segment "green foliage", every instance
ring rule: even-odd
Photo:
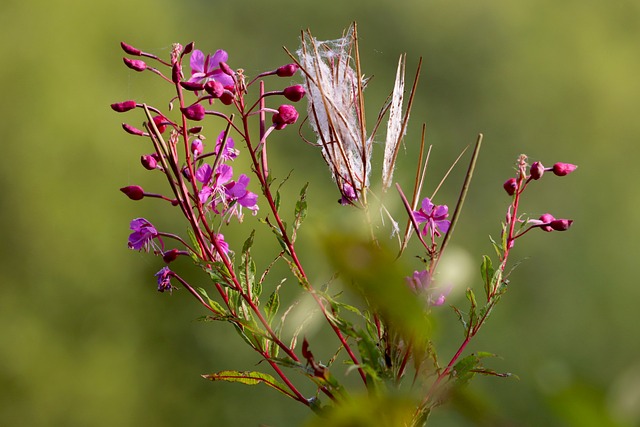
[[[291,393],[287,391],[287,387],[270,375],[254,371],[245,371],[243,372],[231,370],[225,370],[227,371],[222,371],[212,374],[202,375],[202,377],[211,381],[222,381],[239,383],[247,385],[251,385],[264,384],[279,391],[288,396],[294,398]]]

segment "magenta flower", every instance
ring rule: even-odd
[[[221,155],[223,160],[231,160],[235,159],[238,155],[239,151],[235,149],[235,145],[234,140],[230,137],[228,137],[225,142],[223,151]],[[217,138],[215,151],[216,155],[219,153],[221,145],[222,145],[224,136],[226,131],[222,131]]]
[[[170,282],[171,276],[173,273],[169,268],[165,266],[159,271],[154,275],[157,277],[158,291],[161,292],[167,291],[171,292],[173,288]]]
[[[443,233],[447,233],[450,226],[450,221],[445,219],[448,217],[448,207],[445,205],[434,205],[429,198],[425,198],[422,202],[420,210],[412,212],[417,223],[420,224],[425,223],[425,224],[420,233],[425,237],[429,232],[432,238],[439,236]]]
[[[229,247],[228,243],[224,240],[224,235],[219,233],[214,235],[214,238],[218,246],[224,255],[224,256],[228,258],[230,250]],[[221,258],[220,253],[216,252],[215,253],[215,248],[214,250],[215,254],[216,260],[221,260]]]
[[[235,211],[231,212],[241,218],[241,210],[235,210],[237,205],[239,205],[253,211],[254,215],[258,212],[257,199],[258,195],[247,190],[247,186],[250,180],[248,176],[244,174],[241,174],[237,181],[229,183],[225,187],[225,193],[232,203],[234,201],[238,203],[231,208]]]
[[[214,173],[212,166],[208,164],[203,164],[195,173],[196,180],[197,180],[203,184],[203,186],[199,193],[200,202],[204,204],[211,198],[220,199],[224,197],[224,192],[222,186],[228,183],[233,178],[233,170],[231,166],[224,164],[219,165]],[[215,200],[218,201],[225,201],[223,200]]]
[[[136,218],[130,222],[130,229],[133,230],[128,239],[128,248],[135,250],[139,250],[144,249],[148,251],[153,239],[157,237],[158,233],[154,226],[150,222],[143,218]]]
[[[201,50],[194,50],[190,58],[190,63],[192,75],[188,82],[200,82],[203,84],[211,80],[219,82],[225,87],[233,87],[235,83],[232,77],[224,73],[220,68],[220,62],[227,62],[228,58],[227,52],[223,50],[218,50],[212,55],[205,55]]]
[[[425,294],[427,297],[427,303],[431,306],[442,306],[451,290],[451,286],[448,287],[440,291],[436,288],[432,286],[431,276],[427,270],[422,271],[414,271],[413,275],[405,278],[406,282],[410,289],[419,294]]]

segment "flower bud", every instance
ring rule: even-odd
[[[185,81],[181,81],[180,84],[184,89],[191,91],[199,91],[204,89],[204,85],[202,83],[196,82]]]
[[[124,51],[128,54],[136,56],[140,56],[142,53],[143,52],[136,48],[123,42],[121,42],[121,46],[123,50]]]
[[[300,101],[306,94],[304,87],[300,85],[296,85],[285,88],[283,91],[283,94],[289,101],[296,102]]]
[[[166,118],[161,115],[157,115],[153,117],[153,121],[155,125],[160,133],[164,133],[166,129],[167,125],[166,124]]]
[[[210,95],[215,98],[220,98],[224,92],[224,87],[220,82],[213,80],[208,80],[204,85],[204,90]]]
[[[544,166],[539,162],[536,161],[531,165],[530,170],[530,174],[532,179],[536,180],[540,179],[543,175],[545,170]]]
[[[123,102],[118,103],[114,103],[110,105],[113,110],[117,112],[126,112],[136,108],[136,102],[132,100],[128,100]]]
[[[200,104],[196,103],[188,107],[185,107],[180,109],[186,118],[190,120],[198,121],[202,120],[205,116],[205,108]]]
[[[544,225],[540,227],[543,231],[549,232],[553,231],[553,229],[550,225],[555,219],[551,214],[547,213],[544,214],[539,217],[539,222],[540,220],[542,224],[550,224],[548,225]]]
[[[219,98],[221,102],[225,105],[230,105],[232,104],[234,99],[234,95],[231,91],[227,90],[225,90],[220,96]]]
[[[163,253],[163,261],[168,264],[175,260],[179,254],[179,250],[174,248]]]
[[[550,222],[550,228],[551,228],[556,231],[565,231],[569,229],[572,224],[573,220],[567,219],[556,219]]]
[[[195,45],[196,44],[192,41],[185,46],[182,52],[182,55],[186,55],[192,52]]]
[[[201,132],[203,128],[202,126],[195,126],[188,129],[188,133],[193,134],[197,134]]]
[[[226,62],[221,62],[219,63],[220,69],[221,71],[231,77],[235,76],[235,73],[229,66]]]
[[[132,200],[141,200],[144,196],[144,191],[141,186],[134,185],[133,186],[129,186],[121,188],[120,187],[120,191],[124,193],[128,197]]]
[[[191,146],[191,150],[194,156],[199,156],[203,151],[203,145],[201,140],[199,139],[194,139],[192,142]]]
[[[135,71],[141,72],[145,70],[147,66],[145,62],[141,60],[134,60],[127,58],[123,58],[123,60],[126,66],[131,69]]]
[[[298,69],[299,67],[297,64],[293,63],[285,65],[284,65],[280,67],[276,70],[276,75],[280,77],[290,77],[294,75]]]
[[[172,82],[175,84],[179,83],[182,80],[183,76],[181,64],[177,62],[173,64],[172,69]]]
[[[512,197],[515,193],[517,189],[517,182],[515,178],[509,178],[503,185],[503,187],[507,193]]]
[[[157,160],[154,155],[142,155],[141,158],[141,163],[145,169],[149,170],[153,170],[157,168]]]
[[[296,122],[298,118],[298,113],[294,106],[285,104],[278,107],[278,113],[275,113],[272,118],[272,121],[275,125],[275,129],[278,130],[284,129],[287,125],[292,124]]]
[[[558,176],[565,176],[574,171],[577,167],[576,165],[565,163],[555,163],[552,168],[553,173]]]
[[[145,136],[145,132],[130,125],[123,122],[122,127],[127,133],[138,136]]]

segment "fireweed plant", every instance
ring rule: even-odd
[[[168,61],[122,42],[125,66],[137,72],[152,72],[173,91],[167,111],[131,99],[110,105],[118,113],[140,110],[144,118],[140,128],[124,123],[123,130],[150,143],[149,153],[141,156],[142,167],[166,178],[166,194],[153,194],[134,184],[120,189],[132,200],[155,199],[187,220],[180,234],[158,230],[148,218],[137,218],[130,221],[129,249],[153,253],[165,264],[156,274],[158,291],[169,293],[183,287],[208,314],[203,319],[229,322],[262,363],[259,371],[226,370],[202,376],[210,380],[266,385],[319,413],[324,421],[334,416],[336,422],[359,402],[365,407],[360,415],[363,425],[426,426],[430,412],[476,375],[510,376],[484,367],[483,360],[494,355],[466,349],[508,288],[511,254],[517,241],[531,230],[566,231],[573,220],[554,218],[550,213],[531,220],[520,211],[526,189],[548,175],[563,177],[576,170],[574,165],[560,162],[545,168],[539,161],[529,165],[524,154],[517,159],[515,176],[502,185],[510,198],[499,239],[491,240],[497,257],[484,256],[480,267],[483,298],[467,288],[468,309],[452,307],[464,331],[456,353],[441,358],[430,335],[435,314],[441,315],[451,285],[438,282],[437,267],[458,220],[483,138],[479,134],[453,214],[446,204],[436,204],[435,192],[428,197],[421,196],[430,150],[425,150],[424,124],[415,178],[409,198],[398,183],[393,186],[393,172],[406,129],[420,70],[420,63],[405,103],[405,56],[399,58],[395,86],[370,131],[365,120],[364,90],[367,84],[360,67],[357,33],[355,23],[338,40],[318,41],[307,31],[302,33],[300,49],[294,54],[287,51],[293,62],[252,77],[229,65],[229,56],[223,49],[207,55],[190,44],[173,46]],[[307,121],[315,134],[314,141],[329,169],[340,196],[335,208],[359,212],[369,230],[364,238],[337,233],[326,239],[327,257],[335,270],[331,287],[336,277],[362,297],[358,307],[341,302],[328,283],[312,283],[297,247],[298,231],[307,213],[307,184],[303,184],[292,214],[282,211],[280,188],[268,164],[269,138],[274,132],[287,132],[299,120],[300,108],[293,105],[306,99]],[[284,263],[302,292],[311,296],[335,339],[337,348],[325,362],[315,356],[302,326],[294,325],[295,333],[284,336],[292,306],[281,307],[280,290],[287,278],[270,279],[275,263]],[[231,222],[241,222],[247,211],[273,232],[277,244],[272,263],[259,267],[251,254],[255,231],[246,230],[247,239],[242,247],[230,247],[223,232]],[[202,287],[189,283],[171,264],[179,257],[190,257],[211,281]],[[375,134],[387,117],[381,178],[372,186],[372,156]],[[404,231],[384,204],[389,197],[401,198],[405,219]],[[336,360],[344,361],[346,374],[357,377],[362,386],[344,386],[335,374],[340,368]],[[417,268],[402,263],[410,237],[416,236],[420,252],[410,257]],[[275,80],[289,80],[299,73],[304,82],[273,90],[266,89]],[[251,170],[240,171],[233,161],[240,156],[248,156]],[[398,248],[389,250],[389,232],[398,239]],[[366,390],[367,399],[356,397]],[[383,217],[380,226],[372,218]]]

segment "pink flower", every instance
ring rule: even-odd
[[[139,250],[144,249],[148,251],[153,239],[157,237],[158,233],[154,226],[150,222],[143,218],[136,218],[130,222],[130,229],[133,230],[128,239],[128,248],[135,250]]]
[[[414,218],[418,224],[425,223],[424,227],[422,228],[421,233],[424,236],[430,233],[432,238],[439,236],[443,233],[447,233],[450,226],[450,221],[446,219],[448,216],[448,207],[445,205],[434,205],[429,198],[425,198],[422,202],[420,210],[413,212]]]
[[[419,294],[426,294],[428,306],[440,306],[444,304],[448,295],[451,290],[451,285],[440,291],[436,287],[432,286],[431,276],[427,270],[421,271],[414,271],[413,275],[405,278],[406,282],[410,289]]]
[[[565,163],[555,163],[552,168],[553,173],[558,176],[565,176],[574,171],[577,167],[576,165]]]
[[[222,62],[226,63],[228,59],[228,55],[226,51],[222,50],[218,50],[212,55],[206,55],[206,57],[202,51],[195,49],[191,55],[190,59],[190,63],[192,75],[188,82],[199,82],[203,84],[211,80],[219,82],[225,87],[230,86],[234,86],[234,81],[232,77],[224,73],[220,68],[220,63]]]

